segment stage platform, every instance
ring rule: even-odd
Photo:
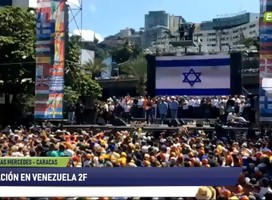
[[[249,129],[249,127],[233,127],[223,126],[222,128],[223,130],[232,131],[248,131]],[[210,131],[215,131],[215,127],[187,127],[188,130],[194,130],[199,131],[197,130]],[[258,131],[259,129],[257,128],[253,128],[254,131]]]
[[[158,131],[170,131],[177,132],[183,129],[183,128],[187,128],[188,130],[197,131],[215,131],[215,127],[209,127],[205,126],[203,127],[189,126],[169,127],[167,125],[163,125],[155,124],[151,125],[139,124],[135,124],[137,125],[120,126],[106,125],[102,126],[98,125],[64,125],[62,128],[68,131],[88,130],[97,131],[104,131],[108,130],[123,131],[121,130],[133,131],[137,130],[141,128],[143,132],[144,131],[151,131],[149,132]],[[221,128],[227,131],[247,131],[250,129],[247,127],[230,127],[224,126]],[[259,129],[257,128],[253,128],[254,131],[259,131]]]
[[[188,123],[193,122],[196,124],[202,125],[205,124],[209,123],[210,125],[214,125],[216,120],[215,118],[205,118],[207,119],[203,118],[181,118],[179,119],[178,117],[178,120],[183,120],[183,121]],[[130,120],[135,121],[145,122],[146,120],[146,118],[133,118]],[[161,119],[157,118],[156,117],[155,122],[160,122],[160,120]],[[171,121],[171,118],[167,118],[166,121]]]

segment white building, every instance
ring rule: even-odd
[[[116,35],[122,38],[126,38],[132,35],[131,30],[130,28],[125,28],[127,29],[120,30],[120,32]]]
[[[184,17],[171,15],[169,18],[169,29],[172,35],[177,36],[179,35],[179,32],[178,32],[180,24],[184,23],[186,21],[182,18]]]
[[[233,49],[237,46],[241,45],[241,40],[244,38],[255,38],[259,36],[259,14],[251,13],[246,13],[235,16],[213,19],[212,21],[204,22],[198,25],[198,29],[196,29],[194,35],[193,39],[196,44],[201,46],[202,51],[229,51],[229,49]]]

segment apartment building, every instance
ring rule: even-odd
[[[179,31],[178,33],[180,25],[181,24],[186,22],[184,18],[182,16],[178,16],[172,15],[169,17],[169,29],[172,35],[177,36],[179,35]]]
[[[145,31],[147,31],[154,28],[155,27],[162,27],[169,28],[169,17],[170,15],[164,11],[149,11],[149,13],[145,15]]]
[[[259,14],[251,13],[244,13],[239,15],[230,17],[218,18],[208,21],[202,23],[198,25],[199,29],[195,30],[193,41],[201,47],[203,51],[228,51],[233,48],[234,48],[238,45],[241,45],[242,40],[245,38],[255,38],[259,36]]]

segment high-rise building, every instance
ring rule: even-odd
[[[169,29],[171,33],[171,34],[175,36],[179,34],[178,32],[180,24],[181,24],[186,22],[183,17],[179,16],[177,16],[171,15],[169,18]]]
[[[228,51],[237,47],[241,45],[243,38],[257,38],[259,35],[259,14],[253,13],[241,13],[241,14],[234,16],[218,18],[212,19],[211,21],[207,21],[200,24],[198,26],[194,33],[194,39],[193,37],[195,43],[201,45],[203,51]]]
[[[147,31],[155,27],[161,26],[167,28],[169,28],[169,14],[164,11],[149,11],[149,13],[145,15],[145,31]]]

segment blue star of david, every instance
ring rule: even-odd
[[[199,83],[201,82],[200,78],[201,74],[200,72],[196,72],[192,69],[190,69],[189,72],[185,73],[183,73],[184,78],[183,81],[185,83],[189,83],[191,87],[193,87],[195,83]],[[195,78],[194,79],[190,78],[190,75],[193,75]]]

